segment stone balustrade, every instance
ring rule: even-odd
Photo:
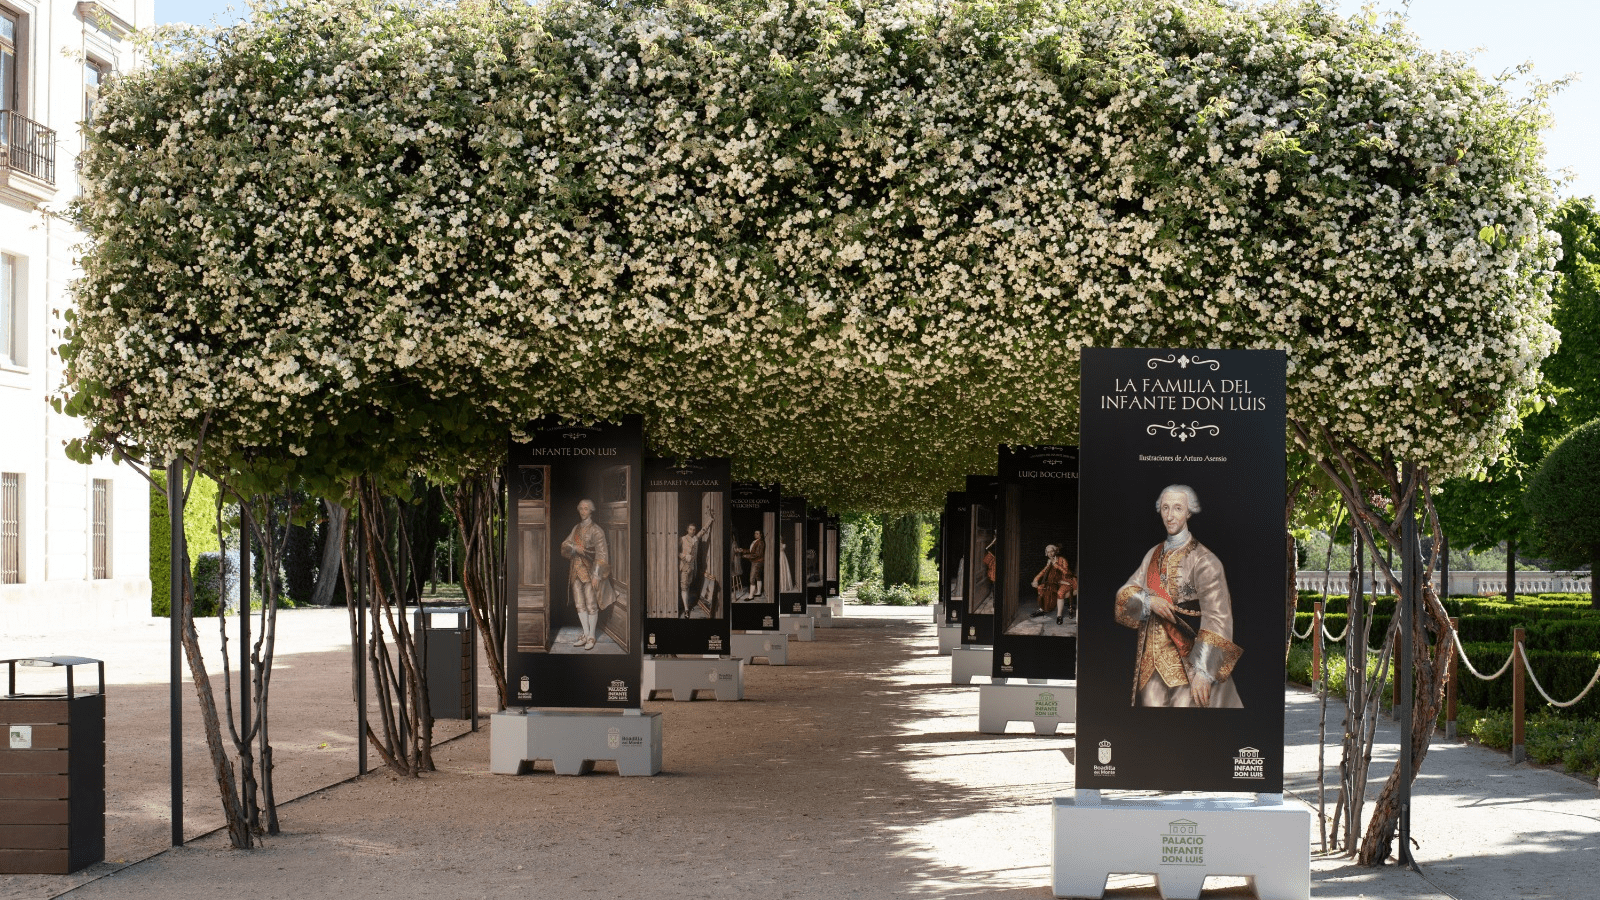
[[[1518,571],[1516,575],[1517,594],[1562,593],[1587,593],[1591,590],[1592,574],[1583,572]],[[1505,593],[1507,580],[1505,572],[1469,571],[1450,571],[1450,592],[1451,596],[1483,596]],[[1322,592],[1326,577],[1322,570],[1297,570],[1296,575],[1296,589]],[[1330,595],[1340,594],[1348,595],[1350,590],[1349,571],[1335,570],[1326,575],[1327,590]],[[1364,591],[1371,593],[1374,589],[1374,573],[1366,572]],[[1436,589],[1441,585],[1441,573],[1436,570],[1433,574],[1433,583]],[[1385,579],[1381,592],[1391,593]]]

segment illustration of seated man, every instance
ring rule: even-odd
[[[1191,487],[1175,483],[1162,490],[1155,505],[1168,537],[1145,553],[1138,567],[1115,596],[1115,621],[1139,632],[1132,690],[1132,706],[1242,708],[1242,701],[1231,676],[1243,650],[1232,642],[1234,626],[1229,589],[1221,560],[1191,535],[1187,521],[1201,510],[1200,499]]]
[[[1050,544],[1045,547],[1045,566],[1032,578],[1031,585],[1037,592],[1038,609],[1030,615],[1034,618],[1055,616],[1058,622],[1062,622],[1069,605],[1077,596],[1077,580],[1066,557],[1060,554],[1058,545]]]

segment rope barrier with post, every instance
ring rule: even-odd
[[[1452,741],[1457,740],[1459,687],[1458,682],[1459,673],[1456,653],[1450,653],[1447,665],[1446,687],[1447,691],[1446,739]],[[1459,617],[1449,617],[1448,622],[1453,637],[1459,628]]]
[[[1513,672],[1513,711],[1511,759],[1513,764],[1526,760],[1525,723],[1525,667],[1516,667]],[[1517,626],[1513,633],[1512,659],[1516,657],[1525,640],[1525,629]]]

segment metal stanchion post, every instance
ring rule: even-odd
[[[1417,870],[1410,846],[1410,819],[1414,762],[1412,744],[1413,714],[1412,704],[1414,687],[1412,623],[1421,594],[1421,551],[1414,504],[1408,502],[1402,508],[1401,536],[1403,551],[1400,595],[1397,599],[1397,613],[1399,617],[1399,663],[1396,675],[1399,736],[1399,758],[1400,780],[1397,862]],[[1408,466],[1407,479],[1415,477],[1414,469]]]
[[[359,523],[356,530],[357,548],[357,570],[355,579],[357,614],[357,651],[356,655],[357,683],[357,732],[358,774],[363,775],[367,773],[367,688],[366,684],[367,660],[366,581],[366,547],[362,530]],[[357,503],[356,514],[360,515],[361,504]]]
[[[170,567],[169,619],[170,629],[170,671],[169,675],[170,757],[169,763],[172,846],[183,845],[183,762],[181,696],[182,679],[180,657],[182,653],[182,621],[184,582],[187,574],[184,526],[183,463],[178,458],[167,466]]]

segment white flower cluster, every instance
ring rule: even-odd
[[[1537,138],[1542,119],[1455,56],[1425,53],[1403,31],[1340,18],[1313,4],[1241,8],[1203,0],[984,2],[782,0],[653,6],[558,0],[538,5],[288,0],[259,8],[251,23],[174,46],[161,64],[107,87],[84,161],[79,221],[91,237],[68,345],[66,406],[90,422],[82,455],[117,447],[147,457],[193,447],[205,421],[207,458],[223,469],[335,485],[358,473],[450,475],[494,460],[511,432],[544,413],[588,421],[644,412],[650,444],[666,454],[733,456],[737,475],[774,480],[838,509],[929,507],[967,473],[992,470],[997,443],[1073,443],[1077,425],[1077,350],[1083,346],[1277,347],[1290,354],[1290,415],[1318,432],[1446,474],[1476,468],[1498,451],[1553,342],[1547,295],[1557,244],[1541,225],[1553,202]]]

